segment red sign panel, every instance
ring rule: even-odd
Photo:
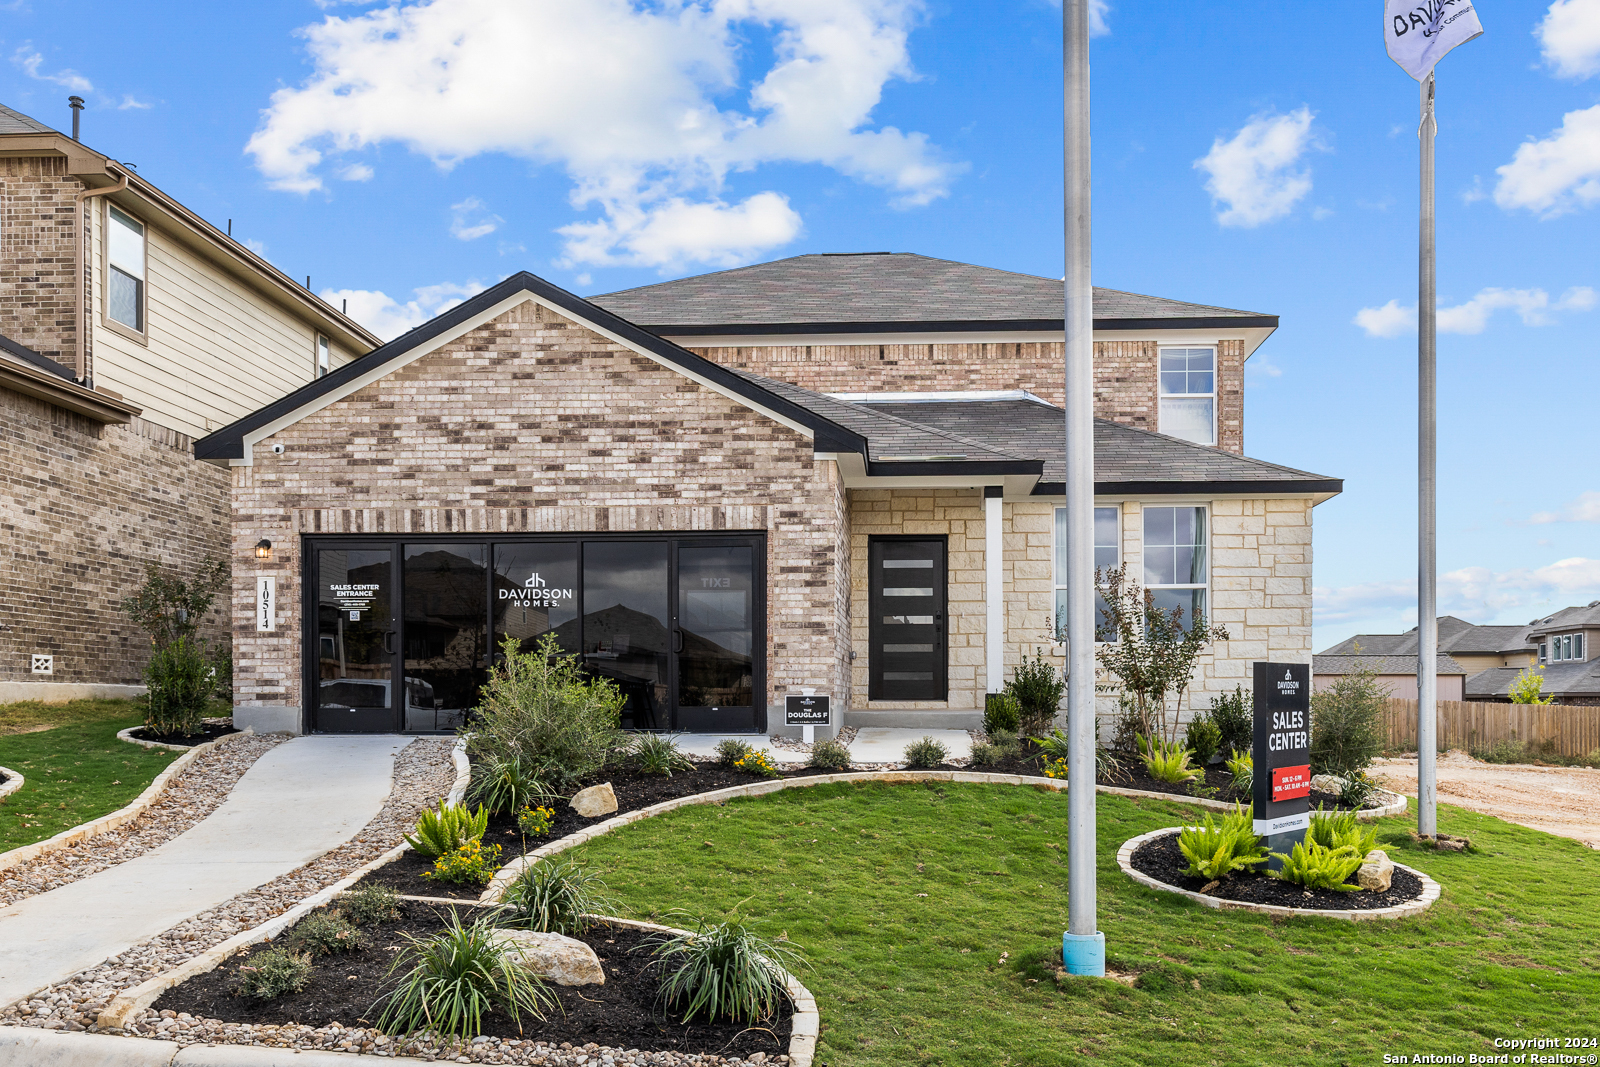
[[[1311,774],[1309,765],[1272,768],[1271,797],[1273,802],[1309,796],[1311,785]]]

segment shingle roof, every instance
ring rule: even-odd
[[[1438,619],[1439,649],[1440,653],[1481,654],[1517,651],[1529,647],[1529,627],[1500,625],[1478,626],[1452,616],[1443,616]],[[1414,628],[1402,634],[1359,634],[1325,650],[1322,655],[1353,655],[1358,644],[1362,654],[1407,655],[1415,657],[1418,646],[1418,632]]]
[[[1343,484],[1337,480],[1102,419],[1095,419],[1095,479],[1098,486],[1135,483],[1146,486],[1203,483],[1246,483],[1262,491],[1281,484],[1281,491],[1339,492]],[[859,405],[971,439],[1044,463],[1043,484],[1037,492],[1053,495],[1063,492],[1065,469],[1065,410],[1036,400],[948,401],[884,404],[866,400]]]
[[[870,253],[862,254],[810,254],[591,297],[591,302],[657,333],[760,332],[759,327],[801,327],[813,330],[829,326],[955,328],[1060,328],[1063,318],[1062,281],[909,253]],[[1100,288],[1094,290],[1095,325],[1105,328],[1143,324],[1277,327],[1276,316]]]
[[[68,381],[77,381],[70,369],[50,358],[43,355],[0,334],[0,351],[19,361],[49,372]]]
[[[1414,675],[1416,671],[1416,658],[1414,652],[1410,657],[1378,655],[1313,655],[1313,675],[1345,675],[1358,668],[1368,668],[1385,675]],[[1466,669],[1450,656],[1441,654],[1436,658],[1436,673],[1440,675],[1466,675]]]
[[[1600,695],[1600,659],[1577,663],[1555,663],[1547,665],[1543,671],[1544,682],[1542,691],[1545,696],[1555,696],[1558,702],[1567,697]],[[1469,701],[1496,697],[1509,698],[1509,687],[1525,668],[1517,667],[1489,668],[1471,676],[1464,683],[1464,696]]]
[[[1526,628],[1531,636],[1587,627],[1600,627],[1600,601],[1593,601],[1586,605],[1565,608],[1550,615],[1534,621]]]
[[[56,133],[57,131],[30,117],[0,104],[0,134],[13,134]]]

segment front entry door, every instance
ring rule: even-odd
[[[317,549],[316,729],[325,733],[392,732],[397,729],[396,640],[399,627],[394,611],[393,548],[352,545]]]
[[[674,634],[677,686],[674,728],[696,732],[728,732],[758,729],[755,684],[756,551],[750,544],[730,545],[680,543],[677,552],[676,628]]]
[[[948,696],[946,622],[946,540],[875,536],[869,540],[869,700],[946,700]]]

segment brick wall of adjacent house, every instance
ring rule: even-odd
[[[0,158],[0,334],[71,368],[75,366],[76,327],[75,242],[82,231],[75,219],[79,209],[73,198],[83,188],[80,182],[66,173],[66,158]]]
[[[159,563],[169,574],[186,575],[208,556],[220,560],[228,555],[228,472],[194,460],[190,438],[137,419],[127,426],[101,424],[39,400],[0,388],[0,681],[138,684],[149,655],[148,639],[117,606],[143,582],[147,563]],[[30,673],[32,653],[54,654],[54,673],[46,677]],[[223,596],[205,636],[225,639]]]
[[[693,351],[719,363],[822,392],[927,392],[1025,389],[1059,406],[1063,401],[1063,344],[1050,342],[1007,343],[839,345],[699,348]],[[1157,341],[1100,341],[1095,343],[1095,410],[1098,417],[1146,429],[1159,430],[1157,383]],[[1229,340],[1218,343],[1217,446],[1238,453],[1243,453],[1243,341]]]
[[[841,590],[842,496],[834,463],[813,461],[810,440],[530,301],[280,432],[254,448],[254,466],[234,468],[234,610],[237,704],[302,707],[299,535],[357,533],[391,538],[420,533],[763,531],[767,533],[768,703],[803,685],[838,693],[848,649],[838,636],[838,616],[848,609],[848,589]],[[275,633],[255,631],[255,575],[277,575],[280,609]],[[263,536],[275,544],[271,562],[257,561],[253,547]]]

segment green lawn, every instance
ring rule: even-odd
[[[139,703],[131,700],[94,700],[52,705],[30,702],[0,706],[0,765],[16,770],[26,779],[23,789],[0,800],[0,852],[48,838],[61,831],[120,808],[135,798],[180,752],[148,749],[116,739],[117,731],[144,722]],[[59,722],[44,731],[36,727]]]
[[[1221,913],[1131,884],[1114,864],[1117,846],[1136,834],[1179,822],[1191,812],[1171,803],[1099,796],[1099,918],[1112,968],[1139,974],[1135,984],[1055,977],[1066,916],[1065,796],[1001,786],[873,784],[797,789],[726,805],[688,808],[636,824],[575,850],[639,916],[746,917],[772,936],[786,931],[812,961],[802,978],[819,999],[823,1022],[820,1063],[832,1067],[919,1064],[1044,1065],[1090,1062],[1127,1065],[1380,1064],[1385,1053],[1488,1054],[1496,1037],[1600,1036],[1600,855],[1577,843],[1450,807],[1441,807],[1441,830],[1472,837],[1477,854],[1434,853],[1411,844],[1406,816],[1383,821],[1379,838],[1397,859],[1428,872],[1444,885],[1444,897],[1421,919],[1356,923]]]

